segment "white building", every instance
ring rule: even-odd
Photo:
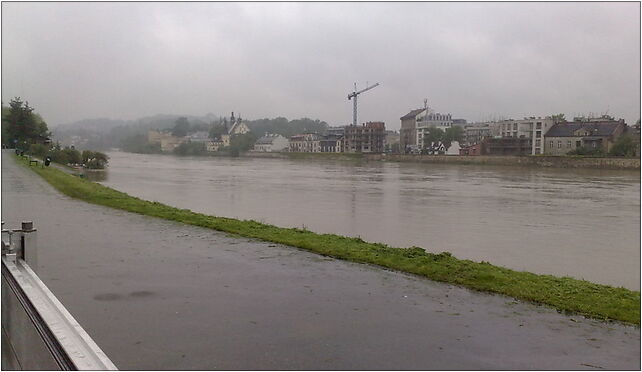
[[[258,139],[254,145],[253,151],[260,152],[276,152],[285,151],[289,148],[289,143],[288,139],[284,137],[279,134],[273,134],[265,133],[267,134]]]
[[[148,143],[156,143],[160,144],[161,150],[163,152],[170,152],[174,150],[179,145],[188,140],[184,137],[177,137],[172,135],[171,133],[163,132],[156,130],[148,130]]]
[[[249,127],[242,121],[241,117],[235,118],[233,111],[230,118],[231,127],[227,130],[227,134],[221,134],[220,139],[224,147],[230,146],[231,138],[237,135],[241,135],[250,132]]]
[[[461,147],[458,141],[452,141],[450,145],[446,151],[446,155],[460,155],[460,149]]]
[[[429,108],[423,110],[416,114],[416,143],[419,148],[423,148],[424,143],[423,138],[428,133],[428,128],[433,127],[438,128],[445,131],[453,126],[452,114],[445,114],[437,113]]]
[[[492,123],[485,122],[480,123],[472,123],[467,125],[464,129],[464,140],[467,145],[471,145],[473,144],[480,143],[484,138],[491,137],[498,135],[498,134],[493,132],[494,128],[490,127]]]
[[[305,134],[298,134],[290,137],[289,142],[289,152],[321,152],[320,139],[320,135],[313,133],[309,133]]]
[[[248,126],[244,123],[240,121],[239,117],[239,121],[235,122],[230,128],[228,131],[228,134],[233,136],[234,135],[239,135],[248,133],[250,130]]]
[[[504,137],[527,138],[531,139],[531,155],[544,154],[544,136],[549,129],[555,124],[554,119],[550,117],[540,118],[542,117],[532,117],[519,120],[504,120],[491,123],[492,132],[497,136]]]
[[[197,142],[201,143],[210,141],[209,134],[209,133],[204,131],[200,131],[198,132],[194,132],[185,137],[191,142]]]
[[[206,150],[209,152],[213,152],[220,151],[218,150],[225,146],[224,145],[223,141],[219,140],[211,140],[207,142],[206,143]]]

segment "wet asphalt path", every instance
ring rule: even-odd
[[[229,236],[222,233],[88,204],[61,195],[36,175],[16,165],[8,152],[2,151],[2,217],[6,227],[18,226],[21,220],[33,220],[38,232],[40,276],[120,369],[530,369],[640,369],[640,328],[561,315],[550,309],[364,265],[331,259],[289,247]]]

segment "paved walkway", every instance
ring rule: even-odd
[[[33,220],[38,232],[40,276],[120,369],[473,369],[640,369],[640,328],[561,315],[550,309],[372,267],[331,259],[289,247],[240,238],[213,231],[92,205],[63,196],[34,174],[15,164],[9,151],[2,152],[2,217],[6,227],[18,226],[21,220]]]

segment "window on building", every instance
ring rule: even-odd
[[[541,141],[540,139],[536,139],[535,143],[536,147],[540,147],[541,145]]]
[[[569,141],[571,140],[567,141],[567,148],[571,148],[571,141]]]
[[[537,122],[536,125],[536,129],[540,129],[542,128],[542,124],[541,122]]]
[[[560,140],[559,139],[557,144],[558,146],[556,147],[561,148],[562,146],[562,141]]]
[[[518,126],[517,122],[516,124],[515,122],[513,125],[513,130],[517,130]]]
[[[536,148],[535,150],[535,154],[540,154],[541,152],[540,148]]]
[[[553,149],[554,143],[554,141],[550,141],[549,145],[551,149],[552,147]]]
[[[592,143],[592,147],[595,148],[597,143],[595,141],[593,142]]]
[[[536,131],[536,137],[541,137],[541,131]]]

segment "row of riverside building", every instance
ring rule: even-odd
[[[459,150],[461,155],[564,155],[579,148],[598,149],[605,153],[609,152],[617,139],[623,134],[632,133],[639,135],[639,128],[630,127],[622,120],[616,120],[610,117],[590,118],[583,118],[577,117],[568,122],[564,121],[558,122],[552,117],[531,117],[518,120],[506,120],[470,125],[465,128],[465,137],[466,145]]]
[[[261,152],[285,152],[332,153],[380,153],[384,152],[386,132],[384,122],[368,122],[361,125],[350,125],[342,127],[330,127],[326,134],[309,133],[299,134],[290,137],[289,140],[282,136],[277,134],[267,134],[257,140],[254,146],[254,151]]]
[[[640,125],[630,127],[622,120],[616,120],[611,117],[588,118],[578,117],[568,122],[556,117],[528,117],[518,120],[511,119],[477,123],[468,123],[462,119],[452,119],[451,114],[441,114],[425,108],[413,110],[401,117],[400,142],[401,153],[417,153],[424,147],[423,139],[428,127],[436,127],[445,130],[458,125],[462,128],[463,134],[459,155],[563,155],[579,148],[600,149],[606,154],[620,135],[630,133],[640,136]]]
[[[380,153],[384,152],[386,133],[384,122],[368,122],[359,126],[349,125],[341,127],[329,127],[326,134],[310,133],[297,134],[287,138],[279,134],[272,134],[268,133],[259,138],[254,144],[252,151],[257,152],[302,152],[325,153]],[[204,131],[196,132],[180,137],[174,136],[166,131],[152,130],[148,131],[148,143],[154,143],[160,145],[161,152],[170,152],[183,143],[193,142],[204,143],[207,152],[215,152],[229,146],[233,137],[251,132],[249,127],[244,123],[240,117],[235,118],[233,112],[230,121],[231,125],[225,128],[226,132],[215,138],[209,138],[209,133]]]
[[[567,122],[555,117],[530,117],[518,120],[511,119],[477,123],[468,123],[463,119],[453,119],[451,114],[443,114],[435,112],[429,108],[412,110],[401,118],[401,128],[398,134],[391,131],[386,131],[384,122],[368,122],[363,124],[328,128],[325,134],[311,133],[296,134],[288,138],[278,134],[266,134],[257,140],[252,150],[256,152],[300,152],[323,153],[380,153],[384,152],[419,153],[435,144],[424,143],[424,137],[431,126],[444,130],[460,126],[463,137],[456,145],[449,149],[440,150],[439,153],[466,155],[563,155],[579,148],[600,149],[607,154],[619,136],[626,134],[640,135],[639,123],[632,127],[626,125],[624,121],[605,116],[597,118],[575,118],[571,121]],[[180,144],[186,142],[204,142],[208,151],[213,152],[230,145],[232,137],[250,132],[250,128],[232,113],[227,131],[216,138],[210,139],[207,132],[196,132],[183,137],[176,137],[160,131],[150,131],[148,135],[148,143],[159,143],[163,152],[171,151]]]
[[[183,143],[204,143],[205,147],[208,152],[215,152],[224,147],[230,146],[231,140],[234,136],[250,133],[250,129],[240,117],[235,117],[233,111],[230,118],[229,127],[225,124],[226,133],[221,134],[215,138],[209,138],[209,133],[205,131],[199,131],[180,137],[172,135],[166,131],[154,130],[148,131],[147,139],[148,143],[158,144],[162,152],[170,152]]]

